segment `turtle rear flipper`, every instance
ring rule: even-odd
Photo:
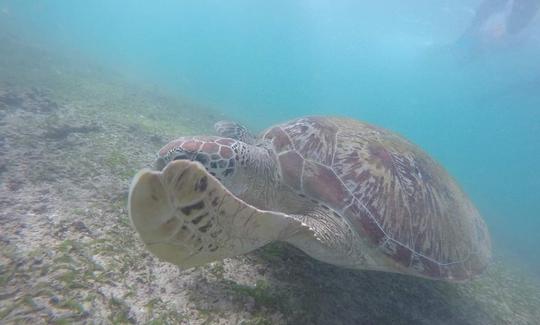
[[[285,239],[299,232],[311,233],[310,228],[301,222],[281,213],[260,210],[246,203],[233,195],[216,179],[212,176],[197,162],[181,160],[169,163],[162,172],[141,170],[135,177],[131,184],[129,198],[129,214],[133,225],[149,250],[161,259],[186,268],[200,265],[225,258],[247,253],[272,241]]]
[[[246,127],[238,123],[230,121],[220,121],[215,123],[214,127],[219,136],[236,139],[248,144],[255,144],[256,139],[249,131]]]

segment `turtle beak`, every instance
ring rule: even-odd
[[[174,152],[163,156],[158,154],[153,166],[156,171],[160,171],[163,170],[168,163],[174,160],[193,160],[194,154],[193,152],[188,152],[180,148]]]
[[[164,158],[160,157],[158,157],[154,163],[154,169],[157,171],[162,171],[166,165],[166,162]]]

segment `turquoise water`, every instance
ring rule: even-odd
[[[538,167],[540,150],[540,15],[518,35],[472,50],[455,43],[472,19],[479,1],[386,1],[368,5],[359,1],[171,1],[58,1],[0,1],[0,18],[4,23],[17,26],[15,30],[66,53],[79,53],[100,61],[115,70],[142,79],[201,104],[212,107],[258,130],[279,121],[307,114],[344,115],[367,121],[396,131],[423,147],[454,175],[482,212],[493,234],[495,253],[512,257],[540,276],[540,255],[535,248],[540,246],[540,174]]]

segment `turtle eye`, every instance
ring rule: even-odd
[[[171,155],[172,159],[170,160],[192,160],[192,158],[193,154],[191,154],[182,149],[181,149],[174,151]]]
[[[178,155],[174,156],[172,160],[187,160],[188,158],[188,156],[186,155],[181,154],[183,155]]]

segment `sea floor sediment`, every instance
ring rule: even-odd
[[[197,324],[533,324],[540,319],[540,286],[537,281],[501,257],[497,257],[485,273],[477,279],[461,284],[451,284],[386,273],[348,270],[317,262],[285,244],[272,244],[253,253],[197,268],[182,270],[158,260],[146,252],[129,223],[126,209],[129,181],[137,170],[151,164],[156,151],[169,140],[182,135],[212,132],[212,124],[223,117],[217,112],[162,93],[153,86],[141,84],[87,63],[64,60],[38,46],[4,41],[1,47],[0,84],[0,324],[89,324],[98,323]]]

